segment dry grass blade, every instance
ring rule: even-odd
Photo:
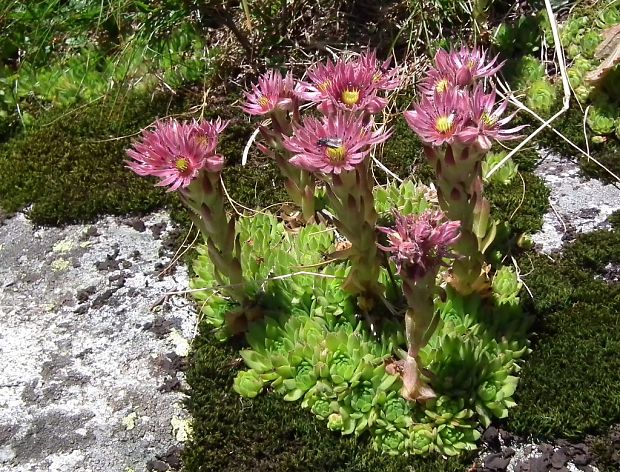
[[[248,140],[244,148],[241,162],[244,167],[247,163],[247,161],[250,149],[260,131],[260,127],[257,127]]]
[[[292,273],[280,275],[278,276],[268,277],[255,282],[265,283],[269,281],[282,280],[301,275],[316,276],[314,277],[333,279],[345,279],[345,277],[308,271],[298,271]],[[178,291],[167,292],[164,296],[177,295],[181,295],[191,293],[215,291],[225,288],[239,287],[241,284],[229,284],[227,285],[219,285],[208,287]]]
[[[561,109],[549,119],[545,121],[515,98],[513,93],[508,87],[504,87],[511,102],[516,104],[520,109],[525,109],[538,118],[543,123],[535,131],[528,136],[488,172],[487,177],[488,179],[509,160],[514,155],[536,136],[546,128],[561,115],[568,111],[570,104],[571,91],[566,68],[566,64],[559,34],[557,22],[551,5],[550,0],[545,0],[545,5],[551,26],[556,56],[561,75],[564,95],[563,98],[563,105]]]

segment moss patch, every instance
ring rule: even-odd
[[[417,472],[460,472],[473,462],[470,456],[447,460],[438,457],[425,460],[411,457],[394,457],[374,452],[365,441],[360,441],[328,431],[324,423],[317,420],[308,412],[303,410],[295,403],[288,403],[273,395],[263,394],[252,400],[244,399],[232,390],[232,384],[238,368],[243,367],[235,347],[218,343],[208,333],[209,327],[203,324],[200,336],[195,339],[188,380],[192,390],[187,405],[193,419],[194,432],[190,442],[184,449],[184,463],[187,472],[260,470],[278,472],[298,471],[371,472],[406,470],[414,468]]]
[[[381,161],[387,168],[401,177],[405,177],[412,176],[416,179],[425,183],[429,182],[434,174],[432,167],[428,164],[423,152],[423,148],[419,139],[408,126],[402,115],[399,115],[393,123],[394,133],[384,146]],[[375,174],[381,183],[385,180],[386,176],[382,170],[377,169]]]
[[[534,296],[527,308],[538,317],[534,350],[522,373],[517,400],[518,405],[507,424],[519,434],[578,438],[585,433],[598,433],[620,419],[620,299],[620,284],[606,282],[603,278],[607,264],[620,264],[620,230],[602,231],[580,236],[577,241],[566,249],[564,256],[555,261],[539,255],[533,258],[533,272],[525,279]],[[522,271],[527,271],[530,266],[526,258],[521,261]]]
[[[250,208],[264,208],[272,204],[289,201],[290,199],[284,187],[284,181],[277,167],[272,162],[264,161],[261,163],[253,164],[247,167],[236,166],[226,169],[223,175],[224,181],[228,191],[231,197],[238,202]]]
[[[186,111],[193,102],[191,95],[172,100],[168,95],[134,95],[122,99],[114,96],[85,108],[42,116],[39,123],[27,133],[17,136],[0,146],[0,207],[6,211],[13,212],[28,208],[28,214],[35,224],[60,224],[89,221],[103,214],[144,213],[166,205],[179,209],[180,205],[176,196],[154,187],[156,179],[139,177],[125,167],[126,150],[137,133],[156,118]],[[246,206],[259,208],[288,199],[278,170],[270,161],[254,152],[245,168],[240,165],[243,149],[254,128],[239,109],[231,106],[232,96],[221,103],[213,103],[203,118],[210,119],[218,116],[231,120],[218,149],[227,159],[228,167],[224,173],[227,188],[232,198]]]
[[[523,179],[516,177],[507,185],[499,183],[492,183],[485,186],[485,192],[487,197],[491,202],[493,218],[499,221],[507,221],[510,225],[510,229],[513,234],[533,233],[542,229],[543,217],[548,207],[549,190],[541,179],[534,174],[526,172],[521,174]]]
[[[101,214],[119,214],[150,211],[170,200],[163,190],[153,188],[153,181],[137,177],[124,166],[125,150],[129,145],[130,138],[116,138],[135,133],[152,121],[155,117],[179,109],[182,104],[178,102],[171,102],[167,96],[159,95],[152,98],[148,96],[131,96],[123,100],[116,100],[112,97],[88,107],[64,115],[58,114],[46,117],[45,121],[29,132],[14,138],[0,147],[0,206],[11,213],[31,205],[27,213],[36,224],[57,224],[90,220]]]

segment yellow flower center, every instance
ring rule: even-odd
[[[359,100],[359,90],[355,89],[345,89],[342,94],[342,101],[345,105],[350,106],[357,104]]]
[[[378,71],[373,75],[373,82],[377,82],[381,80],[382,78],[382,72]]]
[[[442,93],[446,91],[449,87],[449,83],[447,79],[442,79],[437,82],[435,86],[435,90],[439,93]]]
[[[483,112],[481,116],[481,121],[486,125],[490,127],[494,126],[495,125],[497,120],[490,115],[486,112]]]
[[[189,166],[189,160],[183,157],[181,157],[176,160],[175,165],[176,169],[181,172],[184,172],[188,170]]]
[[[436,119],[435,128],[437,131],[443,134],[449,133],[452,130],[454,122],[454,118],[451,114],[450,116],[441,116]]]
[[[330,80],[326,80],[324,81],[318,85],[319,90],[325,93],[331,84],[331,82]]]
[[[268,108],[270,104],[270,102],[268,98],[264,96],[261,96],[258,100],[258,104],[264,109]]]
[[[476,61],[472,59],[469,59],[467,63],[467,67],[471,70],[475,68],[476,64]]]
[[[202,134],[195,137],[196,142],[202,147],[207,148],[209,144],[209,139],[207,135]]]
[[[344,161],[346,154],[346,149],[343,145],[336,147],[326,147],[326,154],[332,163],[339,163]]]

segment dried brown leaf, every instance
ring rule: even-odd
[[[595,55],[596,59],[603,59],[600,65],[595,69],[587,74],[585,80],[588,83],[593,85],[601,81],[616,65],[620,63],[620,24],[603,31],[603,40],[596,50]]]

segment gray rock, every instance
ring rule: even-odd
[[[563,242],[573,239],[577,233],[589,232],[603,226],[605,221],[612,213],[620,208],[620,187],[603,183],[595,179],[588,180],[582,173],[575,159],[564,159],[553,153],[546,151],[541,151],[542,161],[534,172],[542,178],[550,189],[550,201],[551,207],[545,216],[542,231],[533,235],[533,241],[542,252],[548,253],[561,249]]]
[[[144,275],[157,262],[169,263],[172,254],[166,249],[163,262],[159,251],[172,226],[166,214],[158,213],[144,219],[145,226],[161,228],[157,241],[151,231],[141,231],[123,223],[120,218],[106,218],[89,227],[76,225],[59,228],[34,228],[21,213],[7,219],[0,229],[0,280],[12,281],[0,291],[0,470],[15,472],[58,472],[125,471],[146,472],[148,461],[155,461],[158,470],[172,470],[172,463],[178,464],[179,431],[173,431],[172,420],[187,420],[187,414],[182,408],[185,386],[183,371],[187,344],[179,346],[179,339],[190,340],[197,320],[191,301],[183,297],[163,297],[167,292],[187,290],[188,273],[184,267],[158,278]],[[171,458],[155,456],[171,450],[178,452]],[[167,328],[159,330],[144,330],[148,323]],[[121,270],[119,265],[131,258],[132,266]],[[155,313],[151,307],[163,298]]]
[[[510,462],[510,458],[504,458],[501,453],[498,453],[489,455],[485,458],[484,463],[485,468],[493,472],[501,472],[505,471],[508,466]]]

